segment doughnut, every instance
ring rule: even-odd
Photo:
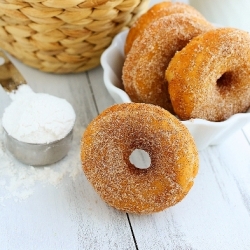
[[[137,19],[137,20],[132,26],[129,31],[128,35],[125,42],[125,46],[124,51],[126,56],[127,55],[131,48],[133,43],[137,37],[141,36],[148,25],[155,20],[168,15],[179,13],[188,13],[200,19],[205,23],[207,23],[207,22],[203,16],[196,9],[189,5],[184,3],[161,2],[161,3],[156,4],[153,6],[145,13]]]
[[[188,14],[180,14],[178,13],[163,17],[151,23],[140,38],[135,40],[132,47],[125,60],[122,71],[122,78],[125,91],[130,97],[133,102],[142,102],[157,105],[162,107],[173,113],[173,110],[168,91],[168,86],[165,77],[165,72],[169,62],[174,55],[176,51],[180,50],[194,37],[212,28],[211,24],[205,24],[192,16]]]
[[[234,28],[219,28],[207,32],[195,38],[182,50],[175,55],[171,61],[166,71],[166,76],[169,86],[169,91],[172,104],[176,113],[180,119],[185,120],[193,118],[198,118],[213,121],[222,121],[227,119],[234,114],[244,112],[250,107],[250,33]]]
[[[131,213],[145,214],[150,213],[157,212],[174,205],[185,197],[193,185],[193,181],[198,171],[199,163],[198,153],[194,141],[187,128],[174,116],[162,108],[154,105],[141,103],[125,103],[121,104],[117,104],[106,109],[89,124],[82,137],[81,144],[81,159],[83,171],[95,190],[105,202],[116,209]],[[129,159],[132,152],[137,149],[144,150],[149,154],[151,161],[150,166],[145,169],[141,169],[132,164]]]

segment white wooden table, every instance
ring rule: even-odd
[[[0,249],[40,250],[61,249],[65,250],[88,249],[132,249],[147,250],[151,249],[190,250],[212,250],[250,249],[250,144],[249,127],[237,132],[221,145],[210,147],[199,153],[200,159],[200,168],[193,187],[187,196],[178,204],[162,212],[149,215],[133,215],[118,211],[108,206],[95,192],[87,180],[81,168],[80,155],[80,139],[88,123],[101,111],[114,103],[104,87],[101,66],[85,73],[65,75],[56,75],[43,73],[28,67],[15,60],[17,66],[22,73],[33,90],[37,92],[44,92],[67,99],[73,105],[77,116],[72,147],[67,157],[58,163],[47,167],[35,168],[21,164],[11,157],[6,151],[2,142],[2,132],[0,128]],[[2,117],[3,110],[10,102],[7,95],[0,89],[0,117]]]

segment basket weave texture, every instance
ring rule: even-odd
[[[138,17],[146,11],[148,6],[148,0],[44,0],[0,0],[0,47],[14,56],[24,63],[45,72],[62,73],[82,72],[95,67],[100,64],[100,57],[102,53],[110,44],[114,36],[126,27],[130,27]]]

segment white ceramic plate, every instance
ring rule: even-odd
[[[193,119],[182,122],[189,130],[193,136],[197,147],[199,151],[205,148],[210,145],[216,145],[223,142],[226,139],[233,133],[243,127],[246,123],[250,122],[250,110],[246,113],[242,113],[236,114],[231,117],[227,120],[222,122],[211,122],[201,119]],[[124,90],[122,81],[121,77],[123,64],[124,64],[124,45],[128,30],[126,30],[117,35],[114,39],[112,43],[101,56],[101,64],[104,70],[104,82],[106,87],[108,91],[115,101],[117,103],[127,103],[131,102],[129,97]]]

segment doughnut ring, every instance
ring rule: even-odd
[[[205,119],[211,121],[222,121],[227,119],[231,116],[236,113],[246,112],[250,105],[250,33],[232,28],[219,28],[203,34],[195,38],[182,50],[175,55],[170,63],[166,73],[166,78],[169,84],[169,92],[174,110],[181,120],[185,120],[193,118]]]
[[[193,16],[186,14],[180,14],[178,13],[163,17],[151,23],[140,38],[135,40],[132,47],[125,60],[122,72],[122,77],[125,90],[133,102],[141,102],[154,104],[162,107],[173,113],[173,110],[168,91],[168,86],[165,77],[165,72],[171,59],[177,51],[182,49],[192,38],[202,33],[211,29],[213,26],[207,23],[201,22]]]
[[[186,196],[193,184],[193,180],[197,173],[199,164],[198,153],[194,141],[187,128],[175,117],[165,110],[155,105],[139,103],[125,103],[112,106],[104,111],[92,121],[84,132],[81,143],[81,159],[83,170],[87,178],[97,192],[105,202],[119,210],[132,213],[148,213],[157,212],[174,205]],[[137,149],[145,150],[149,155],[151,159],[151,165],[146,169],[139,169],[128,160],[132,152]]]
[[[208,23],[207,22],[203,16],[196,9],[189,5],[184,3],[161,2],[161,3],[156,4],[149,9],[148,11],[138,18],[136,22],[134,23],[130,29],[125,42],[125,46],[124,51],[126,56],[127,55],[131,48],[133,43],[137,37],[141,36],[148,25],[152,22],[162,17],[167,16],[172,14],[181,13],[186,14],[184,13],[190,14],[200,19],[200,22],[202,19],[204,23]]]

